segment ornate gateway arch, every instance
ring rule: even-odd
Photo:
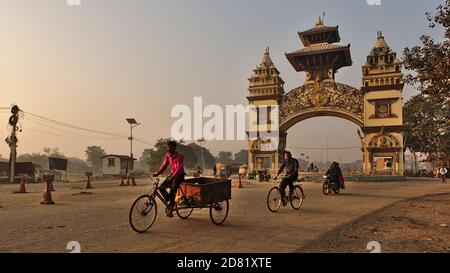
[[[275,174],[283,153],[286,148],[287,131],[294,125],[306,119],[319,116],[333,116],[346,119],[358,125],[362,132],[358,131],[361,141],[361,148],[363,156],[363,171],[364,175],[385,176],[403,176],[403,147],[402,84],[401,62],[397,60],[396,55],[387,45],[380,31],[375,45],[362,68],[363,74],[363,87],[359,89],[335,81],[335,75],[340,68],[352,65],[350,45],[341,45],[338,27],[325,26],[320,16],[314,28],[297,34],[305,47],[301,49],[285,55],[296,71],[306,73],[306,80],[305,84],[287,93],[284,92],[284,82],[270,57],[269,49],[266,49],[262,62],[254,69],[250,80],[248,102],[257,112],[257,120],[248,124],[249,135],[254,136],[248,140],[249,150],[249,170],[267,170]],[[263,130],[279,136],[279,140],[273,149],[262,149],[263,145],[274,140],[264,137]],[[279,110],[275,121],[270,116],[274,108]],[[261,119],[261,115],[269,117]]]
[[[360,90],[344,84],[335,83],[330,81],[322,83],[312,83],[306,84],[295,89],[284,95],[280,107],[280,131],[286,131],[300,121],[317,116],[334,116],[343,118],[351,121],[362,127],[364,126],[364,118],[363,114],[364,102],[364,96]]]

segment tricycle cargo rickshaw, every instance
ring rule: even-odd
[[[187,219],[192,214],[193,210],[205,208],[209,208],[210,219],[216,225],[220,225],[224,223],[228,215],[229,207],[229,201],[231,198],[231,180],[201,177],[197,178],[187,179],[181,184],[176,197],[174,210],[181,219]],[[157,206],[156,197],[158,197],[168,210],[168,203],[157,189],[159,185],[158,177],[151,190],[148,194],[140,196],[132,205],[129,215],[129,222],[134,231],[141,233],[146,232],[153,224],[157,215]]]

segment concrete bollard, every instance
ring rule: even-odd
[[[135,178],[134,173],[129,173],[127,177],[127,186],[130,185],[130,179],[131,181],[131,186],[137,186],[136,181],[135,183]]]
[[[124,174],[121,174],[121,180],[119,186],[126,186],[124,182],[125,177]]]
[[[21,179],[20,184],[19,191],[12,192],[15,193],[21,193],[19,194],[27,193],[25,185],[26,181],[26,177],[25,175],[21,175],[20,178]]]
[[[91,172],[86,172],[87,182],[86,187],[84,188],[89,189],[93,189],[93,187],[91,185],[91,178],[93,175],[93,173]]]
[[[39,204],[55,204],[55,203],[52,199],[52,193],[51,195],[52,189],[52,183],[54,179],[54,175],[44,175],[43,180],[45,181],[46,185],[45,192],[44,190],[43,201]]]

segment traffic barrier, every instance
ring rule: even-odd
[[[127,177],[127,186],[129,186],[130,185],[130,181],[131,179],[131,186],[137,186],[136,181],[135,183],[135,178],[134,173],[129,173]]]
[[[26,176],[22,175],[20,178],[20,184],[19,191],[12,192],[15,193],[21,193],[19,194],[27,193],[25,185],[26,181]]]
[[[91,178],[93,175],[93,173],[91,172],[86,172],[87,179],[87,183],[85,188],[88,189],[93,189],[93,187],[91,185]]]
[[[52,183],[54,179],[54,176],[52,175],[44,175],[43,178],[46,184],[46,186],[43,197],[44,200],[39,204],[55,204],[54,200],[53,202],[51,191],[52,193]]]
[[[123,174],[121,174],[121,179],[119,187],[120,186],[126,186],[124,182],[125,178],[125,175]]]

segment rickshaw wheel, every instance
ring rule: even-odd
[[[179,218],[184,219],[188,219],[192,213],[193,212],[193,208],[183,207],[179,207],[177,204],[175,209],[177,214]]]
[[[229,209],[229,201],[227,200],[220,202],[216,202],[210,205],[210,217],[212,222],[216,225],[220,225],[224,223],[228,215]]]
[[[142,233],[146,232],[152,226],[155,221],[157,214],[157,204],[155,198],[149,195],[143,195],[135,200],[130,210],[129,215],[129,221],[132,228],[135,232]]]

